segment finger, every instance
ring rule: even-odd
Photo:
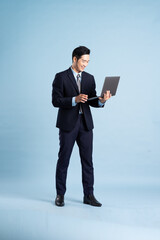
[[[82,99],[87,99],[87,97],[85,96],[81,96]]]
[[[88,99],[88,95],[83,94],[82,97],[86,99]]]
[[[107,98],[110,98],[110,94],[111,93],[107,94]]]
[[[86,102],[87,100],[88,99],[82,98],[81,97],[81,102]]]
[[[82,98],[87,100],[88,98],[88,96],[87,95],[83,95]]]
[[[101,97],[99,97],[99,100],[102,101],[104,100],[104,96],[103,98]]]
[[[88,98],[85,97],[81,98],[86,101],[87,101]]]

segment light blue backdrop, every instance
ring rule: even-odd
[[[120,75],[121,79],[117,95],[107,102],[105,109],[92,110],[95,122],[94,157],[100,173],[102,167],[106,167],[106,176],[100,175],[99,179],[111,177],[111,181],[128,176],[131,181],[137,181],[159,182],[159,160],[160,154],[159,150],[160,116],[159,78],[160,72],[159,67],[160,45],[160,19],[159,15],[160,5],[159,1],[101,1],[85,1],[1,1],[1,38],[0,42],[1,54],[1,90],[0,99],[1,109],[0,113],[1,125],[0,145],[1,151],[1,178],[11,180],[29,178],[37,176],[43,177],[54,172],[54,168],[57,157],[58,141],[58,131],[55,127],[57,110],[51,106],[51,84],[56,72],[66,69],[71,65],[71,54],[73,49],[80,45],[85,45],[91,49],[91,61],[86,70],[94,75],[97,83],[97,91],[100,92],[105,75]]]
[[[0,185],[2,194],[29,194],[54,199],[55,195],[54,179],[58,148],[58,131],[55,127],[57,110],[51,106],[51,96],[52,82],[56,73],[66,69],[71,65],[71,54],[73,49],[80,45],[85,45],[91,49],[90,62],[86,70],[95,76],[98,94],[100,92],[105,76],[116,75],[121,76],[117,95],[108,101],[104,109],[92,109],[94,120],[94,155],[95,177],[95,190],[100,193],[107,186],[122,184],[149,186],[158,189],[160,185],[160,151],[159,147],[160,141],[160,70],[159,66],[160,46],[160,0],[117,1],[73,0],[64,1],[60,0],[30,0],[26,1],[14,0],[0,0],[0,24],[1,28],[0,47],[0,132]],[[68,195],[79,187],[82,196],[80,162],[76,145],[71,160],[68,176]]]
[[[58,131],[55,127],[57,110],[51,106],[51,85],[56,72],[64,70],[71,65],[71,54],[73,49],[80,45],[85,45],[91,49],[91,60],[86,70],[94,75],[97,83],[97,91],[100,92],[105,75],[120,75],[121,78],[117,95],[107,102],[105,109],[92,109],[95,123],[94,138],[94,158],[100,175],[98,179],[102,181],[109,178],[110,181],[118,181],[126,178],[130,181],[143,181],[159,183],[159,163],[160,153],[159,148],[160,136],[160,100],[159,93],[160,85],[159,80],[160,72],[159,67],[160,45],[160,19],[159,15],[160,7],[159,1],[58,1],[1,1],[1,38],[0,42],[1,54],[0,58],[1,78],[1,87],[0,102],[1,106],[0,117],[1,121],[0,130],[1,167],[0,172],[1,179],[9,181],[29,179],[37,177],[43,178],[53,175],[57,158],[58,142]],[[101,174],[101,168],[106,167],[106,175]]]

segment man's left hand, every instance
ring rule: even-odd
[[[102,99],[100,96],[99,99],[101,103],[105,103],[108,99],[110,99],[112,95],[109,90],[105,92]]]

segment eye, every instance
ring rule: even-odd
[[[84,63],[88,63],[90,61],[84,60],[81,61]]]

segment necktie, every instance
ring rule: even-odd
[[[80,94],[81,92],[81,80],[80,82],[81,77],[79,73],[77,76],[77,84],[79,92]],[[83,113],[82,110],[81,104],[80,103],[80,108],[79,112],[80,114]]]
[[[79,73],[77,76],[77,82],[79,93],[81,92],[81,83],[80,78],[81,78]]]

